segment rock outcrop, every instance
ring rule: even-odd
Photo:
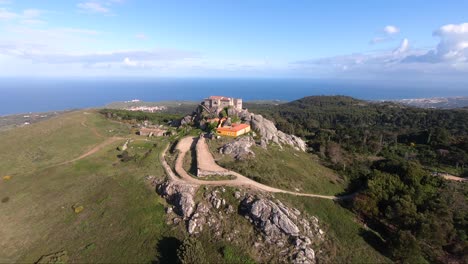
[[[280,145],[283,144],[291,146],[297,150],[306,151],[307,145],[302,139],[296,136],[287,134],[283,132],[278,130],[272,121],[267,119],[260,115],[250,114],[250,116],[246,117],[245,116],[245,120],[250,122],[252,129],[260,133],[262,139],[261,146],[265,148],[270,141]]]
[[[285,133],[281,131],[278,131],[277,136],[278,134],[278,138],[281,143],[289,145],[293,147],[297,150],[300,150],[305,152],[307,150],[307,146],[306,142],[301,139],[301,138],[294,135],[290,135]]]
[[[255,143],[255,141],[252,137],[248,136],[249,137],[242,137],[238,138],[234,141],[224,145],[220,150],[219,150],[221,154],[225,154],[230,155],[236,159],[237,160],[242,160],[247,159],[253,157],[255,157],[255,153],[250,149]]]
[[[279,206],[275,203],[267,199],[255,199],[250,196],[243,200],[242,203],[243,208],[247,214],[264,233],[269,236],[278,236],[282,233],[291,236],[298,236],[299,232],[299,229],[292,220],[298,218],[284,206]]]
[[[316,263],[316,257],[315,252],[312,248],[312,240],[316,245],[324,240],[324,233],[319,227],[317,218],[313,217],[309,219],[301,216],[300,212],[296,209],[287,207],[279,201],[273,202],[271,199],[255,197],[251,195],[247,195],[242,201],[240,211],[264,234],[266,247],[269,245],[274,245],[280,250],[280,254],[289,261],[293,263]],[[257,244],[256,247],[262,247],[262,244]]]
[[[157,184],[157,192],[170,203],[175,206],[174,212],[181,216],[183,219],[187,219],[192,216],[194,210],[195,204],[194,197],[197,187],[186,183],[170,181],[164,181],[164,182]]]
[[[270,197],[261,194],[253,195],[240,190],[231,194],[235,200],[229,199],[225,188],[221,187],[210,188],[205,186],[203,195],[197,203],[194,202],[195,187],[187,184],[169,181],[159,182],[152,176],[148,176],[147,180],[157,183],[157,190],[173,207],[165,208],[168,215],[168,224],[178,225],[183,223],[188,233],[194,237],[207,230],[215,241],[230,241],[234,243],[251,243],[258,253],[260,262],[268,262],[275,261],[281,263],[305,263],[314,264],[321,255],[321,250],[317,256],[315,249],[319,248],[326,235],[320,228],[318,219],[301,214],[297,209],[286,206],[278,200],[274,200]],[[239,235],[239,224],[233,225],[228,221],[237,213],[245,217],[255,228],[252,234],[255,239],[251,241],[237,241],[236,239]]]
[[[287,134],[278,130],[273,122],[265,118],[261,115],[251,113],[247,110],[239,110],[232,108],[227,110],[229,117],[236,116],[241,119],[245,123],[250,123],[252,130],[258,132],[261,137],[260,145],[265,149],[271,141],[279,145],[289,145],[297,150],[306,151],[307,147],[306,143],[300,138],[296,136]],[[206,126],[205,116],[212,116],[214,113],[208,113],[206,109],[200,106],[190,115],[188,115],[183,118],[172,123],[173,126],[190,125],[194,125],[204,129]],[[232,121],[228,117],[227,125]]]

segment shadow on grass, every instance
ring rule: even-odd
[[[193,175],[197,175],[198,172],[197,167],[197,159],[196,146],[196,142],[194,141],[190,149],[191,157],[191,162],[189,170],[189,174],[190,173]]]
[[[381,254],[387,257],[390,257],[388,249],[386,244],[384,240],[378,235],[375,232],[361,228],[359,230],[359,235],[371,246]]]
[[[175,264],[179,263],[179,261],[177,255],[177,249],[181,246],[182,242],[178,239],[174,237],[164,237],[159,241],[157,245],[157,249],[159,257],[151,263],[154,264],[158,263],[163,264]]]

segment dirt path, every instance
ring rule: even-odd
[[[468,181],[468,179],[467,178],[463,178],[448,174],[441,174],[442,177],[447,180],[455,181],[460,182],[464,182]]]
[[[189,183],[195,185],[231,186],[235,186],[254,189],[274,193],[282,193],[295,195],[333,200],[339,200],[351,198],[354,195],[342,196],[331,196],[314,194],[293,192],[280,189],[268,186],[254,181],[236,172],[232,171],[229,173],[237,177],[236,179],[230,180],[208,181],[194,178],[187,173],[183,168],[183,162],[186,154],[190,149],[195,138],[187,137],[180,140],[176,148],[180,152],[176,160],[175,169],[176,173],[181,177],[177,177],[165,160],[165,156],[168,146],[163,152],[160,158],[162,164],[167,173],[172,180],[181,182]]]
[[[196,152],[197,168],[201,171],[210,172],[213,174],[222,173],[224,176],[225,172],[230,174],[229,170],[226,169],[218,165],[215,161],[207,145],[204,137],[202,137],[193,140],[194,145],[196,142]]]
[[[95,146],[91,149],[85,153],[78,157],[61,163],[53,166],[59,166],[75,162],[76,161],[83,159],[97,152],[103,148],[117,141],[122,140],[125,138],[117,137],[112,137],[105,140],[105,141]]]

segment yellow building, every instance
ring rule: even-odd
[[[236,137],[244,134],[250,132],[250,125],[246,124],[233,124],[232,126],[228,126],[222,127],[217,128],[217,133],[224,136]]]

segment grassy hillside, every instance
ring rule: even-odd
[[[370,246],[375,244],[376,234],[357,220],[354,214],[332,201],[304,197],[300,197],[282,194],[277,194],[278,198],[287,202],[301,211],[318,217],[321,223],[325,225],[327,236],[331,239],[327,249],[330,263],[391,263],[391,260],[387,258],[380,253],[381,248]]]
[[[77,111],[26,127],[0,133],[0,147],[4,150],[0,154],[0,236],[0,262],[37,262],[41,257],[53,254],[62,255],[61,261],[79,263],[99,262],[114,263],[122,262],[143,263],[175,263],[177,249],[186,236],[186,227],[184,223],[175,226],[166,224],[165,209],[167,205],[143,179],[148,175],[164,178],[164,173],[158,161],[161,151],[169,142],[169,138],[158,138],[147,140],[132,134],[128,126],[107,119],[93,111]],[[254,147],[257,156],[256,160],[237,162],[225,156],[219,163],[267,184],[287,189],[314,193],[333,194],[342,192],[345,184],[341,178],[331,170],[322,166],[314,156],[287,148],[282,149],[272,146],[268,151]],[[277,197],[296,207],[319,217],[332,239],[330,261],[382,262],[386,260],[366,242],[352,213],[331,202],[285,195]],[[225,220],[224,226],[242,231],[237,241],[213,240],[210,229],[206,229],[198,239],[205,250],[207,261],[213,263],[233,263],[241,259],[249,262],[257,257],[252,247],[254,231],[252,225],[239,214]],[[126,138],[133,138],[126,155],[116,149],[125,142]],[[66,163],[96,147],[100,147],[89,156],[70,163]],[[233,199],[233,188],[227,188],[225,199]],[[208,191],[204,187],[199,192]],[[8,174],[11,178],[3,179]]]
[[[0,175],[9,175],[22,174],[33,170],[60,163],[80,155],[111,136],[119,136],[128,134],[130,130],[127,126],[117,123],[111,123],[101,116],[90,112],[79,111],[65,114],[42,122],[0,133],[0,171]]]
[[[310,154],[298,151],[286,146],[281,149],[278,145],[271,144],[267,150],[257,146],[253,146],[252,149],[255,153],[256,157],[252,159],[237,161],[228,155],[220,155],[218,149],[225,144],[233,139],[222,138],[222,139],[209,141],[210,148],[215,157],[220,165],[224,167],[240,173],[248,177],[264,184],[288,190],[330,195],[336,194],[343,192],[345,184],[344,180],[332,170],[321,165],[318,158]]]
[[[135,158],[124,163],[119,160],[116,147],[122,144],[124,139],[107,146],[91,156],[70,164],[48,168],[52,164],[59,163],[78,156],[111,135],[125,135],[126,128],[106,120],[94,113],[75,112],[25,128],[13,130],[0,136],[1,147],[8,150],[1,152],[0,167],[2,176],[8,174],[12,176],[10,180],[0,182],[1,205],[0,224],[0,248],[0,262],[35,262],[42,256],[65,250],[69,262],[149,262],[157,259],[157,244],[164,236],[166,231],[163,202],[144,182],[144,177],[149,174],[162,177],[164,173],[156,160],[162,148],[166,143],[159,140],[152,142],[139,141],[130,144],[129,154]],[[75,213],[73,206],[83,206],[84,210],[79,213]]]

